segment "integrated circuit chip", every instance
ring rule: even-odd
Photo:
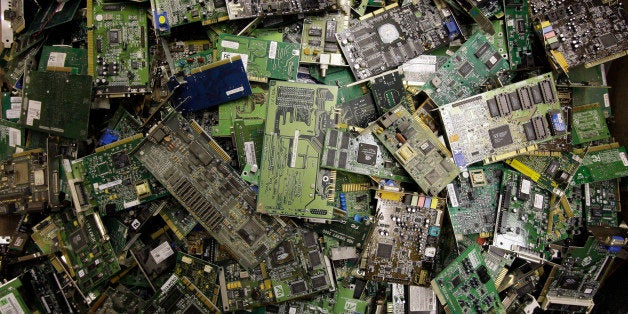
[[[498,148],[506,146],[512,144],[513,140],[510,129],[508,125],[504,125],[491,129],[488,131],[493,148]]]
[[[358,149],[357,162],[358,162],[362,164],[374,166],[377,160],[377,155],[379,150],[377,146],[372,144],[360,143]]]

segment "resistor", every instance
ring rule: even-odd
[[[401,133],[396,133],[396,136],[397,140],[403,144],[406,143],[406,140]]]

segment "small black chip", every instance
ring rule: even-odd
[[[87,241],[85,233],[81,230],[77,230],[77,231],[73,233],[69,236],[70,242],[74,251],[77,252],[81,251],[86,245]]]
[[[617,39],[615,35],[613,34],[606,34],[599,37],[601,42],[606,48],[614,46],[617,42]]]
[[[488,49],[489,51],[490,46],[488,43],[484,43],[474,54],[476,57],[476,58],[480,59],[484,54]]]
[[[108,33],[108,39],[110,44],[119,44],[120,42],[120,34],[119,30],[110,30]]]
[[[426,155],[430,153],[435,147],[430,141],[425,141],[427,142],[422,143],[419,148],[424,155]]]
[[[558,283],[561,288],[563,289],[574,290],[578,288],[580,283],[582,280],[582,278],[575,276],[566,276],[562,278],[561,278]]]
[[[312,247],[316,245],[317,243],[317,237],[315,233],[313,232],[308,232],[303,235],[303,241],[306,247]]]
[[[297,295],[302,293],[306,291],[307,289],[306,285],[304,281],[297,281],[299,282],[294,282],[290,284],[290,288],[291,292],[293,295]]]
[[[335,160],[336,152],[335,150],[328,150],[327,154],[326,163],[327,166],[333,167],[334,165]]]
[[[508,125],[503,125],[489,130],[489,134],[492,146],[496,149],[509,145],[513,143],[512,135]]]
[[[494,98],[490,98],[492,99],[487,100],[487,103],[490,115],[494,118],[494,117],[498,117],[500,115],[496,99]]]
[[[458,70],[459,74],[464,77],[465,77],[470,73],[472,72],[473,68],[469,62],[465,62]]]
[[[337,144],[338,131],[333,129],[329,131],[328,138],[328,142],[327,144],[332,147],[335,147]]]
[[[310,264],[311,267],[314,268],[320,265],[321,264],[321,260],[320,255],[318,252],[314,251],[308,253],[308,260]]]
[[[341,152],[340,153],[338,163],[338,168],[345,168],[347,163],[347,153],[343,151]]]
[[[382,258],[389,259],[392,255],[392,244],[378,243],[377,250],[377,257]]]
[[[363,143],[360,143],[358,148],[357,163],[373,166],[377,163],[376,162],[378,151],[378,147],[375,145]]]
[[[130,163],[130,159],[128,155],[127,155],[125,151],[121,151],[123,152],[119,152],[112,155],[112,159],[114,167],[117,169],[123,168],[129,165]]]
[[[327,286],[327,281],[324,275],[320,275],[320,276],[313,277],[311,280],[313,288],[317,290],[326,286]]]
[[[454,288],[458,287],[462,281],[461,280],[459,277],[460,276],[455,276],[452,280],[452,284]]]
[[[497,52],[495,52],[485,63],[486,66],[489,70],[494,68],[497,63],[502,59],[501,55]]]
[[[479,278],[482,283],[483,284],[487,283],[491,278],[486,267],[484,265],[480,265],[476,272],[477,272]]]

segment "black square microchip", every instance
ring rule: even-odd
[[[73,249],[73,250],[77,252],[80,251],[86,246],[87,242],[86,236],[84,232],[82,230],[78,230],[70,235],[70,242]]]
[[[469,62],[465,62],[458,70],[459,74],[464,77],[466,77],[473,69],[473,68]]]
[[[455,289],[458,285],[462,284],[461,283],[461,280],[459,276],[457,276],[452,279],[452,284]]]
[[[617,39],[615,35],[613,34],[606,34],[599,37],[601,42],[606,48],[614,46],[617,42]]]
[[[324,287],[327,285],[327,281],[324,275],[320,275],[320,276],[313,277],[311,281],[312,283],[313,288],[318,290],[319,289]]]
[[[118,44],[120,43],[120,39],[119,34],[120,34],[119,30],[110,30],[108,33],[108,39],[110,44]]]
[[[362,164],[374,166],[376,163],[377,156],[378,152],[378,147],[375,145],[363,143],[360,143],[358,149],[357,162],[361,163]]]
[[[310,268],[311,266],[313,268],[318,266],[321,264],[321,260],[320,255],[318,252],[314,251],[308,253],[308,260],[310,264]]]
[[[392,253],[392,244],[378,243],[377,252],[377,257],[387,259],[391,257]]]
[[[129,165],[130,163],[130,159],[128,155],[127,155],[125,151],[121,151],[123,152],[119,152],[112,155],[112,159],[114,167],[117,169],[123,168]]]
[[[305,282],[301,281],[297,281],[299,282],[294,282],[290,284],[290,289],[292,294],[295,295],[300,294],[306,291],[307,289]]]
[[[425,142],[421,144],[419,148],[424,155],[430,154],[429,153],[436,147],[429,141],[425,141]]]
[[[489,134],[492,146],[496,149],[509,145],[513,143],[512,135],[508,125],[503,125],[489,130]]]

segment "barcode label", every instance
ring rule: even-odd
[[[26,124],[30,126],[32,126],[35,119],[39,120],[40,119],[41,109],[41,101],[29,100],[28,103],[28,107],[26,120]]]
[[[459,207],[459,202],[458,202],[455,190],[453,184],[452,185],[451,183],[447,185],[448,197],[449,195],[450,202],[453,207]]]
[[[276,58],[277,46],[278,45],[276,41],[271,41],[270,44],[268,55],[269,59],[273,59],[274,60]]]
[[[21,131],[18,129],[12,128],[8,128],[8,134],[9,138],[8,139],[10,148],[11,147],[15,147],[19,145],[22,145],[21,140]]]
[[[221,46],[225,48],[234,49],[236,50],[239,49],[239,43],[237,42],[227,40],[223,40],[221,43]]]
[[[246,159],[246,163],[250,165],[254,165],[257,164],[256,159],[255,149],[254,142],[250,141],[248,142],[244,142],[245,155]]]
[[[56,52],[51,52],[48,58],[47,65],[47,67],[64,67],[65,65],[66,55],[67,57],[66,53]]]

